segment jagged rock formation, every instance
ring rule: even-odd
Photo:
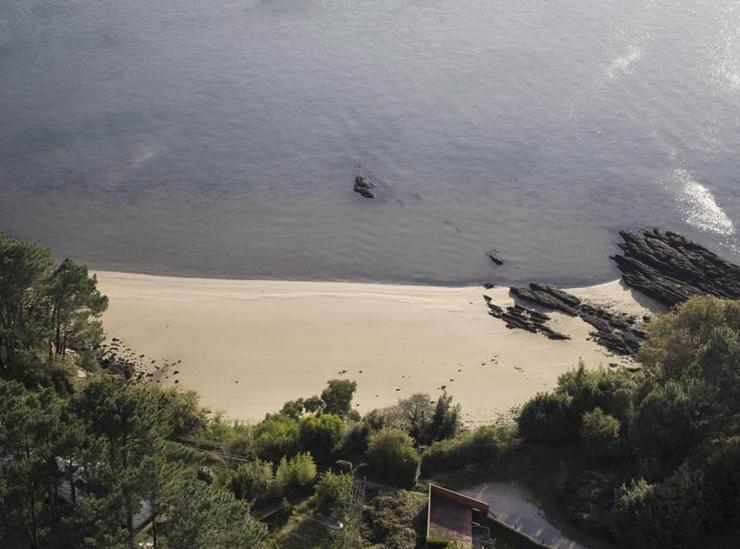
[[[100,345],[101,357],[101,366],[109,372],[131,383],[161,382],[170,378],[170,375],[175,376],[180,374],[179,370],[170,373],[173,366],[181,364],[182,360],[174,361],[158,361],[154,359],[148,359],[144,354],[136,354],[134,350],[125,345],[123,341],[113,336],[109,343],[104,343]],[[180,380],[174,379],[175,384]]]
[[[506,308],[506,310],[493,303],[489,296],[484,296],[491,316],[501,319],[506,323],[507,328],[514,329],[522,329],[534,333],[542,333],[551,339],[558,340],[571,339],[566,335],[553,330],[545,324],[551,318],[547,315],[518,304]]]
[[[595,328],[591,335],[600,344],[619,355],[632,355],[636,353],[646,335],[638,326],[638,320],[634,316],[610,311],[592,304],[583,302],[580,298],[552,286],[532,283],[527,287],[511,288],[510,292],[515,298],[530,302],[544,308],[561,312],[570,316],[577,316]],[[507,326],[546,334],[553,339],[569,339],[569,337],[555,332],[545,325],[550,316],[527,308],[519,304],[504,311],[487,300],[490,314],[507,322]]]
[[[354,182],[354,191],[366,198],[373,199],[376,197],[372,190],[375,186],[373,183],[361,176],[356,176]]]
[[[575,296],[552,286],[533,283],[528,288],[520,287],[521,288],[512,287],[509,292],[515,297],[532,302],[549,309],[558,310],[572,316],[578,316],[578,308],[581,304],[581,300]]]
[[[672,232],[662,232],[657,229],[640,233],[620,231],[620,235],[625,241],[619,245],[624,254],[612,256],[621,272],[624,283],[667,306],[672,306],[687,300],[692,296],[705,294],[732,299],[740,299],[740,267],[722,259],[700,245]]]

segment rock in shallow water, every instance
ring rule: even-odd
[[[375,199],[375,194],[370,190],[376,187],[373,183],[361,176],[356,176],[354,182],[354,192],[358,193],[364,197],[370,199]]]

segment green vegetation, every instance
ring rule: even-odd
[[[366,455],[368,464],[374,477],[402,488],[409,488],[415,484],[420,460],[418,453],[414,447],[412,439],[405,431],[395,428],[384,428],[370,436]]]
[[[278,465],[275,477],[276,482],[281,489],[286,490],[291,488],[298,489],[304,489],[312,485],[317,473],[317,469],[314,461],[310,453],[300,453],[293,457],[282,457]]]
[[[701,297],[691,300],[653,322],[639,358],[645,369],[640,373],[579,368],[562,376],[554,392],[538,395],[525,404],[518,419],[519,432],[526,444],[551,447],[563,457],[558,498],[570,511],[570,518],[596,534],[609,533],[621,545],[635,547],[701,547],[712,530],[737,528],[738,518],[727,511],[740,508],[740,392],[740,302]]]
[[[740,302],[698,297],[653,320],[640,354],[641,371],[577,368],[561,376],[555,390],[537,395],[522,406],[515,423],[465,428],[451,396],[417,394],[361,417],[351,404],[357,383],[343,379],[330,380],[321,395],[297,398],[253,425],[229,421],[200,407],[197,394],[136,383],[130,373],[103,362],[101,346],[105,336],[99,317],[108,304],[85,267],[66,260],[55,266],[47,249],[0,236],[0,546],[133,548],[144,540],[164,548],[258,548],[423,547],[427,491],[417,478],[476,470],[487,479],[517,479],[538,495],[546,507],[561,510],[558,517],[602,539],[627,547],[704,547],[731,536],[740,526]],[[492,522],[498,547],[518,547],[520,535]],[[332,530],[320,521],[341,520],[344,530]]]
[[[465,432],[454,438],[435,442],[423,452],[421,467],[422,473],[428,475],[454,469],[459,469],[468,465],[495,461],[501,458],[504,453],[512,444],[514,440],[514,434],[511,429],[499,426],[483,426],[474,430]]]

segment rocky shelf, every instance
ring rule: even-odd
[[[511,287],[510,292],[513,297],[547,309],[561,312],[570,316],[578,316],[594,328],[591,334],[597,342],[616,354],[625,356],[634,355],[639,349],[640,345],[646,334],[639,326],[637,317],[607,310],[601,307],[583,302],[580,298],[553,286],[533,283],[526,287]],[[546,323],[550,318],[547,314],[536,311],[518,303],[504,310],[493,303],[486,297],[490,315],[505,321],[510,328],[519,328],[535,333],[542,333],[553,339],[570,339],[568,335],[561,334],[548,327]]]
[[[702,246],[675,233],[654,230],[641,232],[619,231],[624,242],[619,245],[623,253],[612,257],[621,271],[624,283],[667,307],[683,302],[696,295],[710,295],[733,299],[740,299],[740,267],[722,259]],[[635,316],[609,310],[583,301],[576,296],[550,285],[532,283],[527,287],[512,287],[509,292],[516,300],[582,319],[595,329],[590,334],[597,342],[616,354],[626,356],[635,355],[646,336],[642,322]],[[509,328],[523,329],[533,333],[542,333],[553,339],[571,339],[566,335],[561,334],[546,326],[550,316],[518,303],[505,309],[493,304],[488,296],[484,296],[491,315],[504,321]]]
[[[514,329],[522,329],[534,333],[542,333],[551,339],[558,340],[571,339],[566,335],[553,330],[545,323],[551,319],[545,314],[518,304],[510,306],[505,309],[493,303],[490,297],[483,295],[489,309],[489,314],[495,318],[503,320],[506,324],[507,328]]]
[[[682,302],[696,295],[710,295],[733,299],[740,299],[740,267],[722,259],[702,246],[675,233],[654,230],[641,232],[619,231],[624,242],[619,244],[623,253],[612,257],[622,274],[623,281],[629,286],[667,306],[672,306]]]

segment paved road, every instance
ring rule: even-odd
[[[543,512],[526,490],[514,483],[502,482],[493,482],[481,484],[461,491],[467,495],[488,503],[492,514],[498,519],[509,526],[550,547],[558,549],[587,549],[586,547],[567,538],[557,529],[547,521]]]

